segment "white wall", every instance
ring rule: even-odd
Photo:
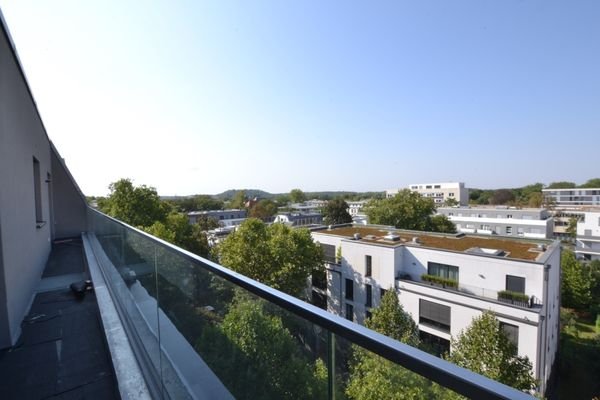
[[[15,343],[20,333],[20,324],[31,303],[33,292],[40,278],[50,251],[51,227],[48,185],[45,181],[47,172],[51,172],[50,146],[41,121],[22,75],[13,55],[9,42],[2,29],[0,29],[0,209],[0,243],[2,260],[0,264],[0,305],[0,348],[7,347]],[[44,226],[36,227],[33,163],[33,156],[40,162],[40,183],[43,219],[47,221]]]

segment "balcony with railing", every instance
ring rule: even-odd
[[[361,349],[391,361],[396,369],[413,377],[406,382],[423,382],[430,392],[429,397],[445,398],[451,390],[470,398],[511,399],[531,397],[526,394],[476,374],[327,312],[248,278],[129,226],[89,208],[88,215],[89,230],[83,238],[88,263],[98,268],[97,279],[103,280],[114,303],[151,397],[160,398],[337,398],[348,382],[351,352]]]
[[[492,289],[471,285],[463,284],[456,280],[444,278],[426,274],[421,275],[418,280],[413,280],[413,276],[406,274],[400,274],[395,280],[400,284],[404,283],[424,287],[430,287],[455,293],[479,298],[528,309],[535,310],[540,310],[542,306],[541,299],[521,293],[504,290],[499,291]]]

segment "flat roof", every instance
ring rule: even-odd
[[[538,243],[549,245],[549,241],[537,241],[517,239],[447,234],[438,234],[430,232],[408,231],[395,229],[391,230],[384,227],[354,226],[344,226],[335,228],[312,231],[316,233],[352,239],[357,232],[360,236],[362,242],[393,247],[404,245],[425,247],[429,248],[462,252],[469,254],[480,254],[493,255],[490,250],[500,250],[502,255],[496,255],[503,258],[533,261],[546,252],[537,248]],[[384,240],[384,238],[390,231],[399,236],[399,241]],[[414,237],[419,237],[419,244],[411,243]]]

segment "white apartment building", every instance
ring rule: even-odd
[[[549,204],[560,207],[579,206],[600,206],[600,188],[568,188],[566,189],[543,189],[542,192],[546,203]]]
[[[548,210],[541,208],[521,208],[502,206],[476,207],[437,207],[437,213],[445,216],[454,223],[458,232],[485,235],[496,235],[512,237],[520,237],[540,239],[549,239],[553,237],[554,225],[554,220]]]
[[[369,200],[362,200],[358,201],[347,201],[348,207],[348,213],[353,217],[357,216],[362,214],[362,210],[365,205]]]
[[[449,199],[454,199],[461,205],[468,205],[469,199],[469,192],[463,182],[447,182],[445,183],[428,183],[412,184],[408,186],[408,189],[420,193],[423,197],[432,198],[435,204],[442,204]],[[401,189],[390,189],[386,191],[386,197],[389,198],[394,197]]]
[[[386,290],[395,290],[405,310],[410,313],[418,325],[422,339],[438,347],[440,354],[450,348],[450,338],[455,337],[485,310],[492,310],[518,348],[518,353],[529,358],[533,364],[533,371],[540,384],[539,392],[544,393],[553,368],[558,348],[559,330],[559,311],[560,242],[546,240],[534,242],[530,240],[434,234],[423,232],[388,230],[380,226],[354,226],[314,230],[311,236],[324,248],[327,270],[327,310],[362,324],[369,314],[372,307],[377,307]],[[443,287],[425,280],[433,275],[456,281],[456,287]],[[516,292],[527,299],[514,300]]]
[[[577,227],[576,250],[576,255],[581,258],[588,260],[600,260],[600,212],[585,212],[583,218],[578,222]]]

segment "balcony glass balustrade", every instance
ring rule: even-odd
[[[353,371],[349,366],[357,355],[363,358],[366,372],[380,367],[393,386],[385,389],[405,393],[422,391],[424,398],[446,398],[457,393],[465,397],[481,399],[532,399],[529,395],[464,369],[327,312],[154,237],[89,208],[87,239],[119,313],[150,392],[157,398],[218,398],[277,399],[342,398],[343,392],[361,389],[350,384]]]

